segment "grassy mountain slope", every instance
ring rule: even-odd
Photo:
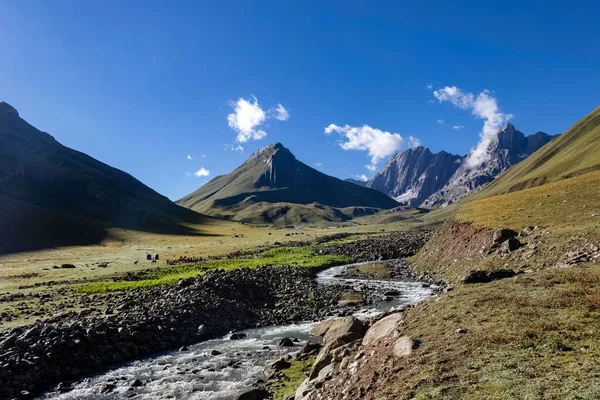
[[[314,222],[319,220],[334,221],[342,221],[358,216],[397,206],[395,201],[382,193],[326,175],[297,160],[291,152],[282,145],[278,143],[269,146],[252,155],[246,162],[229,174],[216,177],[196,191],[180,199],[177,204],[205,214],[247,222],[267,222],[283,224]]]
[[[186,223],[200,223],[207,218],[194,212],[178,206],[126,173],[109,166],[82,153],[65,147],[48,134],[40,131],[23,120],[15,109],[6,103],[0,103],[0,196],[2,200],[0,211],[0,253],[64,245],[97,243],[106,236],[105,228],[116,227],[154,232],[182,234],[197,234],[196,230],[186,227]]]
[[[420,304],[406,312],[398,332],[421,340],[421,346],[405,359],[389,356],[389,349],[380,349],[362,379],[377,389],[365,398],[382,399],[600,399],[600,385],[597,378],[600,373],[600,253],[600,171],[596,171],[600,155],[600,110],[596,109],[566,133],[502,175],[489,187],[454,207],[452,214],[437,233],[411,261],[417,271],[450,281],[454,290],[441,294],[436,300]],[[490,252],[493,231],[502,226],[519,231],[531,225],[536,228],[524,230],[519,239],[524,246],[510,253]],[[513,278],[478,284],[462,284],[461,280],[471,269],[507,269],[522,272]]]
[[[563,134],[512,168],[493,182],[485,190],[472,198],[482,198],[540,185],[544,183],[551,182],[587,172],[600,169],[600,106],[584,118],[579,121]]]

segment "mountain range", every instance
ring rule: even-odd
[[[199,223],[207,219],[196,212],[179,206],[126,173],[103,163],[87,155],[63,146],[50,135],[37,129],[21,118],[15,108],[4,102],[0,102],[0,222],[0,254],[9,252],[64,245],[97,243],[107,236],[106,228],[114,227],[164,233],[196,234],[182,223]]]
[[[281,224],[291,224],[313,222],[317,219],[329,221],[342,221],[398,206],[397,202],[381,192],[323,174],[298,160],[291,152],[279,142],[268,146],[251,155],[246,162],[227,175],[218,176],[194,192],[177,201],[178,204],[204,214],[246,222],[265,222]]]
[[[442,207],[452,203],[476,191],[512,166],[518,163],[552,140],[555,136],[541,132],[528,136],[519,131],[511,124],[507,124],[498,134],[488,150],[488,157],[480,165],[470,166],[467,161],[467,156],[454,155],[443,151],[434,154],[427,148],[421,146],[409,149],[392,157],[376,175],[366,183],[366,187],[375,189],[389,195],[402,204],[417,206]]]

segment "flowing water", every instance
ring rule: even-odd
[[[73,384],[69,392],[60,394],[48,393],[42,398],[49,399],[121,399],[125,398],[142,399],[169,399],[228,400],[251,388],[254,383],[263,378],[263,368],[268,361],[277,359],[300,348],[309,338],[310,329],[315,323],[308,322],[289,325],[268,327],[243,331],[248,336],[241,340],[229,340],[229,336],[199,343],[188,347],[188,351],[175,351],[157,355],[122,365],[102,374],[85,378]],[[382,294],[387,291],[398,291],[400,295],[377,302],[369,307],[358,310],[353,314],[358,318],[365,319],[411,304],[417,303],[433,295],[436,287],[428,287],[419,282],[394,280],[349,279],[339,276],[351,265],[329,268],[318,274],[316,280],[321,285],[339,284],[350,286],[359,291],[367,290]],[[284,337],[298,339],[295,348],[278,347],[278,342]],[[103,388],[109,387],[112,391],[107,394],[100,394]],[[141,381],[142,385],[136,387],[133,383],[137,380]]]

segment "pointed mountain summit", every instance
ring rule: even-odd
[[[401,203],[415,206],[419,205],[431,195],[442,188],[461,164],[462,158],[443,151],[434,154],[427,147],[419,146],[394,155],[378,173],[368,182],[366,186],[378,190],[391,196]]]
[[[50,135],[35,128],[20,117],[16,109],[5,102],[0,102],[0,205],[0,254],[48,247],[97,243],[107,235],[106,229],[115,227],[154,232],[187,234],[192,232],[180,222],[201,222],[205,217],[177,205],[126,173],[103,163],[87,155],[63,146]]]
[[[513,165],[518,163],[549,142],[555,137],[542,132],[527,137],[511,124],[507,124],[497,135],[496,139],[489,148],[484,162],[474,167],[467,164],[467,158],[442,151],[434,154],[428,148],[420,146],[406,150],[393,156],[375,176],[367,182],[366,186],[387,194],[402,204],[417,206],[442,207],[452,203],[469,194],[476,191]]]
[[[507,170],[512,166],[519,163],[543,146],[553,140],[556,136],[540,132],[530,136],[526,136],[509,123],[499,132],[496,140],[492,143],[487,151],[487,156],[483,162],[475,166],[471,166],[465,161],[454,173],[443,188],[429,197],[422,205],[429,206],[446,206],[468,195],[481,189],[483,185],[490,183],[499,175]]]
[[[246,222],[275,222],[289,224],[312,222],[316,219],[323,219],[331,221],[342,221],[361,214],[371,213],[381,209],[389,209],[398,205],[394,200],[377,191],[359,186],[324,174],[298,160],[289,150],[280,143],[274,143],[251,155],[246,162],[227,175],[218,176],[194,192],[177,201],[178,204],[199,212]]]

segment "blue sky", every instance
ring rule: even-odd
[[[489,112],[528,134],[541,130],[555,134],[563,131],[598,105],[600,86],[600,29],[597,23],[600,3],[575,1],[553,8],[545,1],[462,2],[430,1],[177,1],[0,1],[0,99],[14,105],[25,119],[61,142],[127,172],[174,200],[198,188],[207,178],[192,175],[202,168],[210,172],[208,178],[231,171],[254,151],[272,142],[282,142],[301,160],[326,173],[342,178],[373,174],[366,166],[381,165],[387,152],[418,142],[433,149],[465,154],[476,145]],[[492,109],[474,116],[478,96],[485,90]],[[280,104],[289,115],[288,119],[276,109]],[[463,102],[473,93],[471,104]],[[232,151],[242,145],[244,151]]]

